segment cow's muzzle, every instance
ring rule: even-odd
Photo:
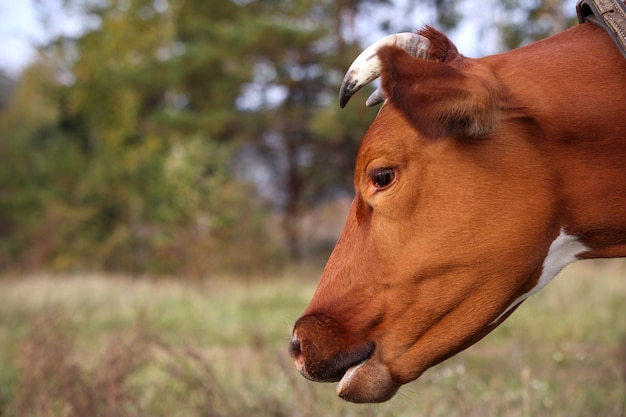
[[[320,352],[315,350],[316,346],[315,342],[309,343],[304,342],[295,332],[289,346],[289,353],[296,368],[302,375],[311,380],[318,382],[335,382],[340,380],[350,368],[361,364],[367,360],[375,350],[375,346],[373,342],[368,342],[351,350],[338,353],[330,357],[324,357]]]
[[[351,335],[345,332],[343,328],[334,321],[324,317],[314,316],[304,316],[296,323],[288,350],[295,367],[305,378],[318,382],[340,382],[337,386],[337,394],[343,399],[353,402],[381,402],[390,399],[396,392],[399,386],[393,382],[390,372],[378,356],[375,342]]]

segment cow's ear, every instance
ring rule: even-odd
[[[439,42],[440,50],[431,52],[435,60],[425,60],[412,57],[403,50],[393,46],[383,47],[378,53],[382,66],[382,86],[389,103],[397,107],[414,127],[423,134],[431,138],[437,138],[449,136],[475,137],[483,135],[491,131],[497,123],[499,116],[501,90],[499,82],[491,70],[475,61],[467,59],[457,53],[455,47],[449,43],[451,49],[445,51]]]

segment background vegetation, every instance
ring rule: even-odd
[[[431,370],[388,404],[359,406],[338,401],[331,385],[309,383],[294,372],[285,352],[292,325],[308,302],[326,257],[340,231],[352,193],[352,171],[356,149],[377,109],[366,109],[361,98],[339,112],[335,97],[345,69],[363,47],[385,33],[414,29],[427,22],[452,33],[474,25],[484,43],[476,49],[487,53],[514,47],[573,25],[573,1],[375,0],[35,0],[39,16],[49,35],[36,60],[19,75],[0,72],[0,377],[0,416],[402,416],[626,416],[626,314],[623,262],[588,262],[577,266],[523,306],[506,323],[479,345]],[[58,30],[59,19],[69,13],[83,29],[71,35]]]
[[[0,282],[0,416],[186,416],[248,417],[315,416],[512,417],[622,417],[626,416],[626,297],[625,263],[587,261],[571,266],[547,288],[524,303],[504,324],[477,345],[426,372],[420,379],[402,388],[397,396],[388,403],[372,405],[353,405],[336,398],[334,384],[320,384],[305,380],[293,368],[286,353],[292,323],[306,305],[317,280],[317,271],[290,270],[277,279],[244,282],[221,279],[192,285],[170,280],[151,281],[98,275],[68,277],[37,275],[25,280],[16,275]]]
[[[0,73],[0,250],[0,268],[14,270],[101,271],[205,277],[220,271],[244,273],[272,269],[315,255],[328,253],[337,231],[314,238],[303,234],[303,222],[322,206],[339,198],[348,199],[352,192],[352,167],[359,142],[376,112],[358,100],[339,112],[336,100],[338,86],[349,63],[366,44],[391,31],[412,30],[426,23],[451,31],[464,23],[465,11],[477,6],[470,0],[393,1],[389,0],[242,0],[236,1],[168,0],[34,0],[43,26],[49,30],[49,41],[39,46],[39,57],[15,79]],[[512,47],[559,30],[570,24],[574,9],[557,0],[529,1],[494,2],[480,29],[492,51]],[[82,29],[72,36],[59,29],[59,22],[70,16]]]

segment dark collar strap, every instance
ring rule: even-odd
[[[624,57],[626,58],[626,7],[621,0],[579,0],[576,7],[578,18],[580,23],[591,22],[605,29],[611,36],[619,48]]]

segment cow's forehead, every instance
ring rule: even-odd
[[[387,154],[398,157],[409,152],[419,144],[421,138],[418,132],[412,127],[409,124],[401,113],[391,105],[386,105],[380,112],[368,130],[362,142],[359,152],[358,157],[367,160]]]

